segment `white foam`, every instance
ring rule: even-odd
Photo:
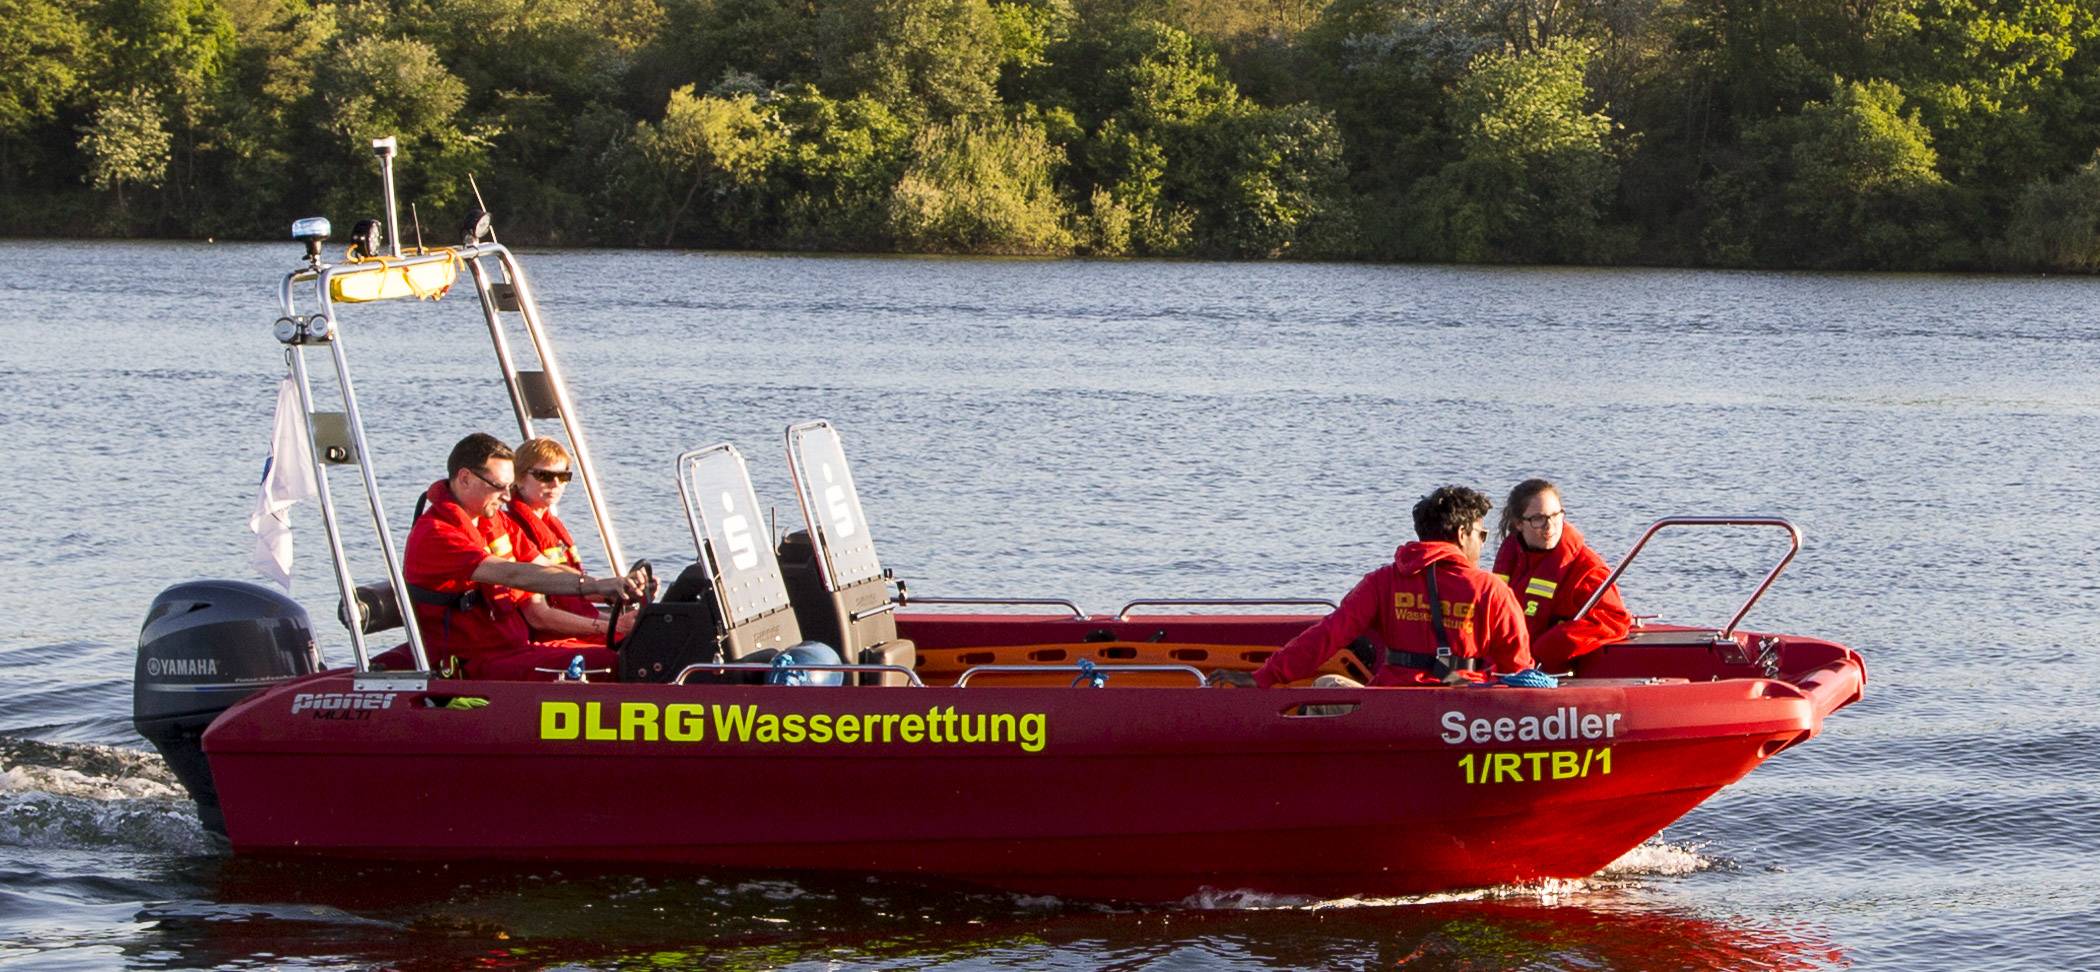
[[[99,777],[60,767],[19,765],[6,768],[0,775],[0,794],[12,795],[39,792],[60,796],[103,801],[130,799],[181,799],[186,796],[179,787],[161,780],[138,777]]]
[[[0,763],[0,843],[38,847],[87,848],[128,847],[182,853],[205,853],[214,845],[196,818],[196,809],[157,755],[124,748],[84,744],[46,744],[23,740],[5,740]]]
[[[1653,840],[1635,847],[1591,877],[1582,879],[1553,879],[1461,891],[1409,896],[1320,898],[1310,896],[1277,894],[1241,889],[1206,888],[1180,901],[1182,907],[1203,910],[1308,910],[1400,907],[1483,900],[1530,900],[1548,906],[1648,876],[1680,876],[1710,869],[1723,863],[1700,852],[1701,845]]]
[[[1484,900],[1533,900],[1546,905],[1558,904],[1561,899],[1594,890],[1594,885],[1588,880],[1545,879],[1541,881],[1468,890],[1415,895],[1375,897],[1348,897],[1324,899],[1311,896],[1279,894],[1241,889],[1204,889],[1180,901],[1183,907],[1206,910],[1307,910],[1401,907]]]
[[[1702,844],[1686,843],[1674,844],[1652,839],[1632,849],[1599,872],[1599,877],[1624,878],[1643,876],[1680,876],[1700,872],[1717,866],[1720,862],[1701,853]]]

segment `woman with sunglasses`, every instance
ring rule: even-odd
[[[1567,522],[1558,486],[1544,479],[1528,479],[1514,487],[1502,511],[1498,533],[1503,538],[1492,571],[1509,585],[1521,604],[1530,637],[1531,651],[1539,667],[1554,673],[1569,671],[1575,658],[1624,637],[1632,620],[1615,587],[1607,591],[1587,616],[1578,622],[1573,617],[1610,575],[1603,558],[1587,546],[1580,531]]]
[[[519,475],[506,512],[541,552],[535,563],[569,569],[587,577],[569,530],[554,511],[572,475],[570,453],[557,441],[544,437],[527,440],[514,453]],[[578,595],[545,595],[547,605],[594,621],[601,618],[595,603]],[[535,626],[532,634],[537,642],[573,636],[573,632],[550,630]]]

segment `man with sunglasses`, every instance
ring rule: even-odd
[[[544,669],[565,670],[574,656],[583,654],[586,669],[616,668],[616,657],[605,648],[535,643],[531,628],[536,622],[566,636],[606,636],[605,621],[559,612],[534,595],[570,595],[598,600],[641,597],[639,583],[628,577],[592,579],[566,567],[538,563],[540,548],[502,511],[515,486],[513,452],[494,436],[476,432],[459,441],[447,459],[448,478],[434,483],[426,493],[427,508],[418,514],[406,545],[403,570],[432,664],[464,678],[546,680]]]
[[[1501,544],[1494,562],[1494,573],[1506,583],[1522,605],[1533,653],[1540,667],[1554,673],[1569,671],[1574,659],[1625,636],[1632,620],[1614,585],[1581,621],[1572,620],[1610,573],[1602,557],[1587,545],[1581,532],[1567,522],[1559,488],[1549,480],[1533,478],[1521,482],[1511,491],[1500,521]]]
[[[1420,499],[1411,510],[1417,539],[1398,548],[1392,562],[1369,572],[1341,601],[1337,609],[1283,646],[1252,675],[1251,684],[1265,688],[1311,677],[1327,660],[1359,638],[1370,634],[1376,646],[1372,684],[1378,686],[1428,685],[1486,681],[1489,670],[1510,675],[1533,665],[1520,609],[1507,587],[1477,565],[1487,534],[1483,521],[1492,504],[1485,495],[1466,487],[1445,486]],[[1246,674],[1221,670],[1212,676],[1214,682],[1248,685]],[[1354,684],[1335,676],[1323,676],[1331,685]]]

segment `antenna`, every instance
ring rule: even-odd
[[[372,151],[380,162],[386,216],[385,229],[391,249],[391,256],[397,259],[401,257],[399,241],[395,186],[392,162],[397,152],[397,139],[392,135],[372,140]]]
[[[412,201],[411,206],[411,212],[416,241],[416,247],[419,254],[425,250],[422,236],[419,216],[417,212],[416,206]]]
[[[468,175],[469,184],[476,199],[477,208],[485,214],[488,210],[474,176],[470,171]],[[496,236],[491,222],[486,228],[489,240],[500,245],[500,241]]]

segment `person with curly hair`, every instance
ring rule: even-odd
[[[1417,539],[1398,547],[1392,561],[1366,574],[1329,615],[1287,643],[1252,674],[1251,684],[1266,688],[1309,678],[1329,659],[1362,636],[1373,637],[1372,686],[1429,685],[1486,680],[1490,671],[1509,675],[1532,667],[1527,632],[1516,600],[1504,583],[1476,566],[1488,533],[1483,522],[1492,505],[1485,495],[1466,487],[1445,485],[1415,503],[1412,513]],[[1246,685],[1245,673],[1220,672],[1214,678],[1228,684]],[[1344,684],[1339,676],[1322,676],[1333,684]]]

